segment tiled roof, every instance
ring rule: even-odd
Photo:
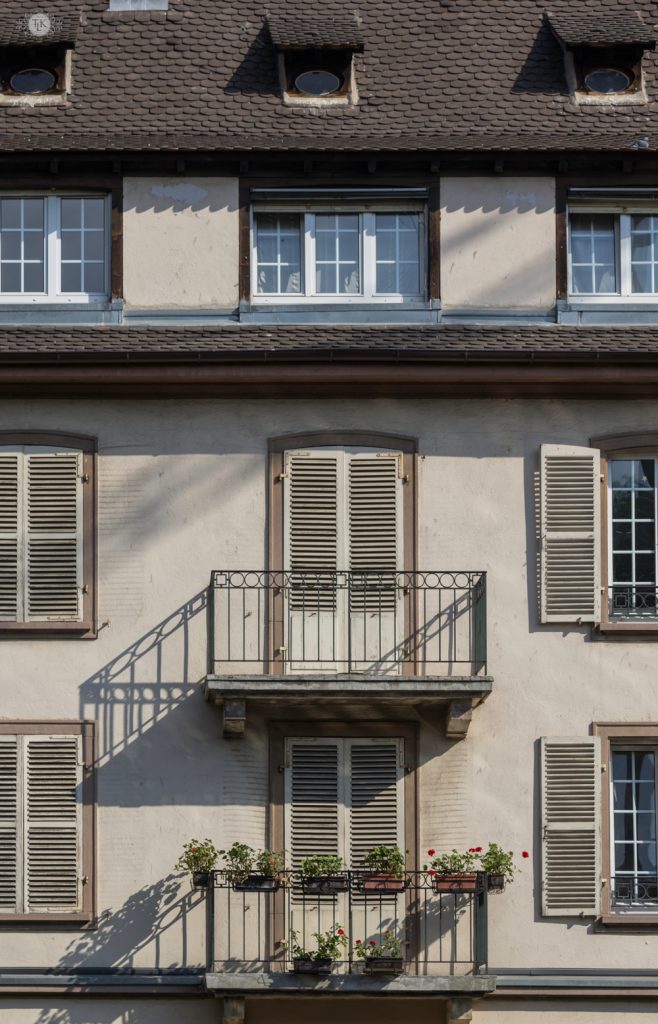
[[[606,14],[564,12],[559,15],[548,14],[548,20],[557,37],[568,47],[580,46],[601,47],[619,45],[635,45],[654,48],[656,41],[656,30],[644,22],[637,11],[620,11],[614,13]]]
[[[35,14],[36,8],[23,5],[25,13],[21,16],[14,13],[7,14],[3,4],[3,12],[0,16],[0,46],[50,45],[58,43],[74,43],[80,27],[81,7],[72,1],[65,11],[60,12],[57,16],[49,17],[50,25],[44,25],[44,33],[40,34],[38,25],[36,32],[30,30],[30,17]]]
[[[282,16],[270,16],[266,19],[272,41],[278,50],[305,49],[342,49],[363,50],[363,37],[355,18],[322,19],[317,17],[293,18]]]
[[[574,104],[566,86],[562,50],[543,14],[548,6],[557,20],[573,11],[573,0],[322,0],[321,19],[338,23],[357,18],[365,53],[354,58],[359,105],[321,108],[281,104],[276,53],[265,19],[308,19],[309,0],[170,0],[168,12],[108,12],[106,0],[87,0],[77,40],[69,105],[0,108],[0,146],[5,150],[341,149],[624,149],[645,136],[650,149],[658,149],[658,54],[649,51],[644,58],[648,101],[618,105]],[[578,11],[592,20],[639,12],[648,26],[656,20],[655,0],[579,0]],[[2,17],[17,20],[34,10],[33,0],[2,0]],[[48,0],[51,17],[70,13],[72,0]]]
[[[153,326],[109,327],[0,327],[0,362],[40,360],[53,363],[76,358],[144,360],[156,359],[193,360],[256,360],[308,358],[321,361],[364,358],[391,360],[425,359],[442,361],[511,359],[528,360],[658,359],[658,328],[626,326],[622,328],[551,326],[485,327],[472,325],[418,326],[243,326],[158,328]]]

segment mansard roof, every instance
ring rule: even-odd
[[[566,86],[562,49],[545,16],[548,9],[560,25],[574,12],[571,0],[322,0],[322,23],[347,26],[364,53],[354,56],[358,105],[324,108],[285,105],[281,102],[276,50],[267,23],[284,25],[310,17],[307,0],[170,0],[168,12],[109,12],[107,0],[82,0],[73,63],[73,87],[67,106],[0,106],[0,148],[7,150],[108,150],[345,149],[592,149],[658,148],[658,55],[648,51],[644,58],[647,101],[615,105],[576,105]],[[654,26],[655,0],[579,0],[578,13],[591,26],[622,17],[624,25]],[[34,12],[32,0],[2,0],[3,24]],[[51,17],[68,17],[78,0],[50,0],[46,6]]]

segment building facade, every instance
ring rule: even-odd
[[[658,576],[658,89],[655,6],[650,0],[523,1],[453,0],[383,4],[221,3],[211,0],[54,0],[42,9],[6,0],[0,18],[0,1022],[15,1024],[121,1024],[364,1020],[494,1024],[633,1024],[658,1013],[658,692],[655,678]],[[266,885],[218,868],[196,883],[177,864],[184,843],[207,838],[224,851],[237,842],[283,855]],[[514,851],[515,877],[500,892],[482,871],[461,891],[430,866],[435,855],[492,844]],[[335,965],[327,975],[295,973],[293,948],[341,932]],[[368,850],[398,846],[406,859],[400,878],[372,880],[363,867]],[[403,973],[377,973],[357,951],[390,935]],[[332,881],[309,886],[299,874],[303,858],[340,857]]]

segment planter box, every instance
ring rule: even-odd
[[[404,961],[402,957],[392,957],[383,956],[379,957],[369,957],[364,959],[364,971],[369,974],[402,974],[404,970]]]
[[[251,873],[247,878],[242,881],[235,881],[232,885],[234,891],[239,892],[276,892],[280,887],[281,883],[279,878],[255,873]]]
[[[432,880],[432,886],[435,892],[476,892],[478,885],[478,878],[477,873],[473,872],[468,873],[436,874]]]
[[[362,878],[362,887],[365,892],[379,892],[402,893],[406,888],[408,883],[405,878],[397,878],[391,874],[370,874]]]
[[[506,879],[504,874],[496,874],[492,873],[487,876],[487,882],[488,892],[492,892],[495,893],[504,891],[506,883]]]
[[[343,875],[332,876],[302,877],[301,881],[302,889],[305,894],[322,895],[332,895],[349,891],[349,881],[347,877]]]
[[[325,976],[331,974],[334,962],[329,958],[325,958],[317,960],[307,960],[299,958],[293,958],[293,969],[294,973],[299,974],[321,975]]]
[[[192,871],[192,885],[196,888],[208,888],[210,883],[210,871]]]

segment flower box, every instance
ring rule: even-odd
[[[347,892],[349,888],[349,881],[346,875],[332,875],[330,876],[302,877],[301,883],[304,894],[321,895],[332,895]]]
[[[505,875],[500,873],[492,873],[487,875],[487,884],[488,892],[492,892],[495,893],[504,891],[506,882]]]
[[[276,892],[280,887],[281,883],[280,879],[274,876],[265,875],[257,873],[251,873],[246,877],[239,881],[235,880],[232,885],[234,891],[239,892]]]
[[[210,871],[206,870],[198,870],[192,872],[192,883],[195,888],[208,888],[210,883]]]
[[[402,974],[404,970],[404,961],[402,957],[384,956],[373,956],[364,958],[364,971],[369,974]]]
[[[447,873],[434,875],[432,879],[432,886],[435,892],[476,892],[478,885],[478,877],[476,872],[466,872],[462,873]]]
[[[365,892],[381,892],[402,893],[406,888],[408,883],[405,878],[397,878],[394,874],[375,873],[365,876],[362,880],[362,887]]]
[[[326,976],[331,974],[333,967],[334,961],[329,957],[312,960],[298,957],[293,959],[293,971],[297,974],[305,974]]]

